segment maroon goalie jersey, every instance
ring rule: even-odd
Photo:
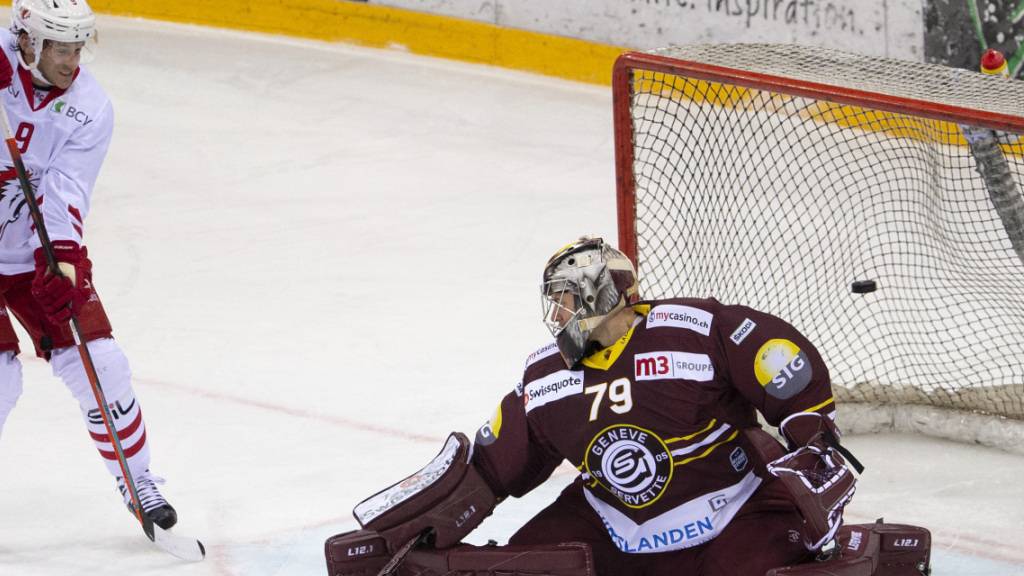
[[[619,549],[632,553],[655,553],[696,546],[717,536],[758,488],[766,474],[740,430],[756,425],[756,409],[774,426],[794,412],[815,411],[835,417],[828,370],[814,347],[794,328],[776,317],[746,307],[723,305],[712,299],[672,299],[639,303],[632,308],[640,314],[628,333],[612,346],[595,353],[568,369],[553,343],[528,356],[521,383],[504,398],[492,418],[477,433],[473,458],[476,466],[499,495],[520,496],[542,483],[564,459],[577,467],[585,497]]]

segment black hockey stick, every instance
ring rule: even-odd
[[[133,511],[148,538],[160,548],[181,559],[191,561],[201,561],[205,556],[205,548],[201,542],[194,539],[173,535],[154,524],[144,513],[135,483],[127,462],[108,404],[86,344],[82,339],[77,317],[72,313],[69,323],[72,334],[95,399],[99,407],[102,420],[118,462],[130,496]],[[0,99],[0,117],[3,123],[5,140],[13,163],[50,272],[57,276],[62,276],[31,184],[28,178],[19,147],[14,137],[5,108]]]

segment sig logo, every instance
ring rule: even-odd
[[[789,399],[803,390],[811,382],[812,372],[810,362],[806,354],[794,343],[785,339],[771,339],[760,347],[755,357],[754,364],[755,377],[770,396],[780,399]]]

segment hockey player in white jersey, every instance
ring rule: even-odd
[[[10,154],[0,150],[0,430],[23,390],[18,340],[10,320],[13,315],[30,335],[36,355],[49,360],[53,374],[61,379],[78,402],[88,430],[127,505],[131,500],[68,324],[72,312],[77,318],[111,409],[116,429],[144,511],[155,524],[167,530],[177,522],[177,515],[155,486],[164,481],[149,472],[150,450],[140,405],[133,390],[128,360],[112,337],[112,329],[92,283],[91,266],[84,240],[85,222],[89,214],[94,184],[108,149],[114,120],[111,102],[92,74],[78,64],[90,56],[96,35],[94,14],[85,0],[13,0],[11,31],[0,30],[0,88],[16,144],[20,150],[63,276],[50,275]]]

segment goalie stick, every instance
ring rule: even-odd
[[[172,534],[156,525],[144,514],[138,492],[116,429],[112,424],[113,418],[86,344],[82,341],[77,317],[72,313],[69,323],[71,331],[94,396],[100,409],[103,423],[118,461],[132,504],[132,511],[141,525],[146,536],[160,548],[178,558],[189,561],[202,561],[205,557],[205,548],[199,540]],[[62,276],[31,184],[28,178],[18,145],[14,138],[5,107],[0,100],[0,119],[3,123],[4,137],[13,163],[50,272],[57,276]]]
[[[431,528],[427,528],[417,535],[413,537],[400,548],[395,553],[389,561],[381,569],[376,576],[393,576],[397,574],[397,570],[404,562],[409,553],[414,549],[428,540],[433,531]]]

